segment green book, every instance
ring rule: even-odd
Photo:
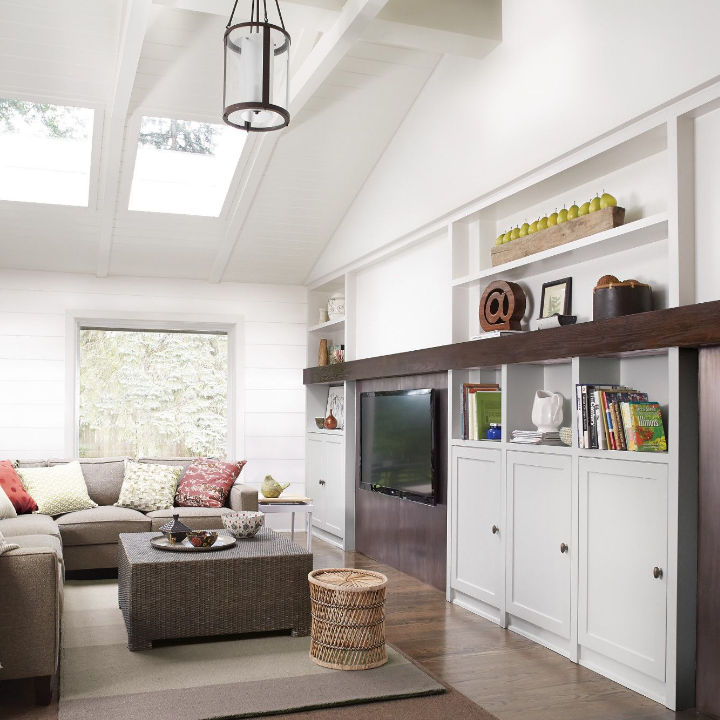
[[[475,398],[477,435],[477,439],[482,440],[486,439],[486,435],[491,423],[501,424],[501,391],[485,391],[474,393]]]
[[[667,444],[659,404],[655,402],[627,402],[621,404],[628,450],[637,451],[663,452],[667,451]]]

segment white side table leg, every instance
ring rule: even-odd
[[[295,511],[291,512],[291,540],[294,541],[295,521]]]
[[[306,513],[307,519],[307,550],[312,553],[312,516],[313,516],[312,512]]]

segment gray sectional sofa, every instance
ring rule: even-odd
[[[0,530],[8,542],[19,544],[19,548],[0,555],[0,680],[35,677],[38,704],[50,703],[52,683],[58,666],[64,571],[117,568],[117,545],[119,533],[156,531],[175,514],[191,529],[222,529],[222,515],[233,510],[258,510],[257,491],[237,481],[231,491],[226,508],[175,508],[147,513],[112,506],[119,498],[124,475],[124,458],[80,459],[89,495],[98,507],[53,517],[35,514],[0,520]],[[139,458],[141,462],[188,466],[191,460],[182,458]],[[21,461],[19,467],[43,467],[66,463],[71,460],[43,460],[35,462]]]

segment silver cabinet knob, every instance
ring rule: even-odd
[[[497,525],[493,525],[492,528],[492,532],[493,534],[497,534],[499,531],[499,529]]]
[[[653,570],[653,576],[655,579],[659,579],[663,577],[663,570],[660,568],[656,566]]]
[[[319,484],[322,486],[324,486],[326,484],[325,480],[321,480],[323,479],[319,480]]]
[[[568,545],[564,543],[561,543],[560,548],[561,553],[567,553],[569,549]]]

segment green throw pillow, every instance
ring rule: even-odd
[[[39,514],[56,515],[92,508],[98,506],[89,496],[79,461],[75,461],[65,464],[52,467],[30,468],[19,468],[17,471],[27,492],[37,504]]]
[[[115,505],[147,512],[172,508],[178,484],[183,468],[179,466],[174,466],[133,462],[126,459],[125,466],[125,474],[118,501]]]

